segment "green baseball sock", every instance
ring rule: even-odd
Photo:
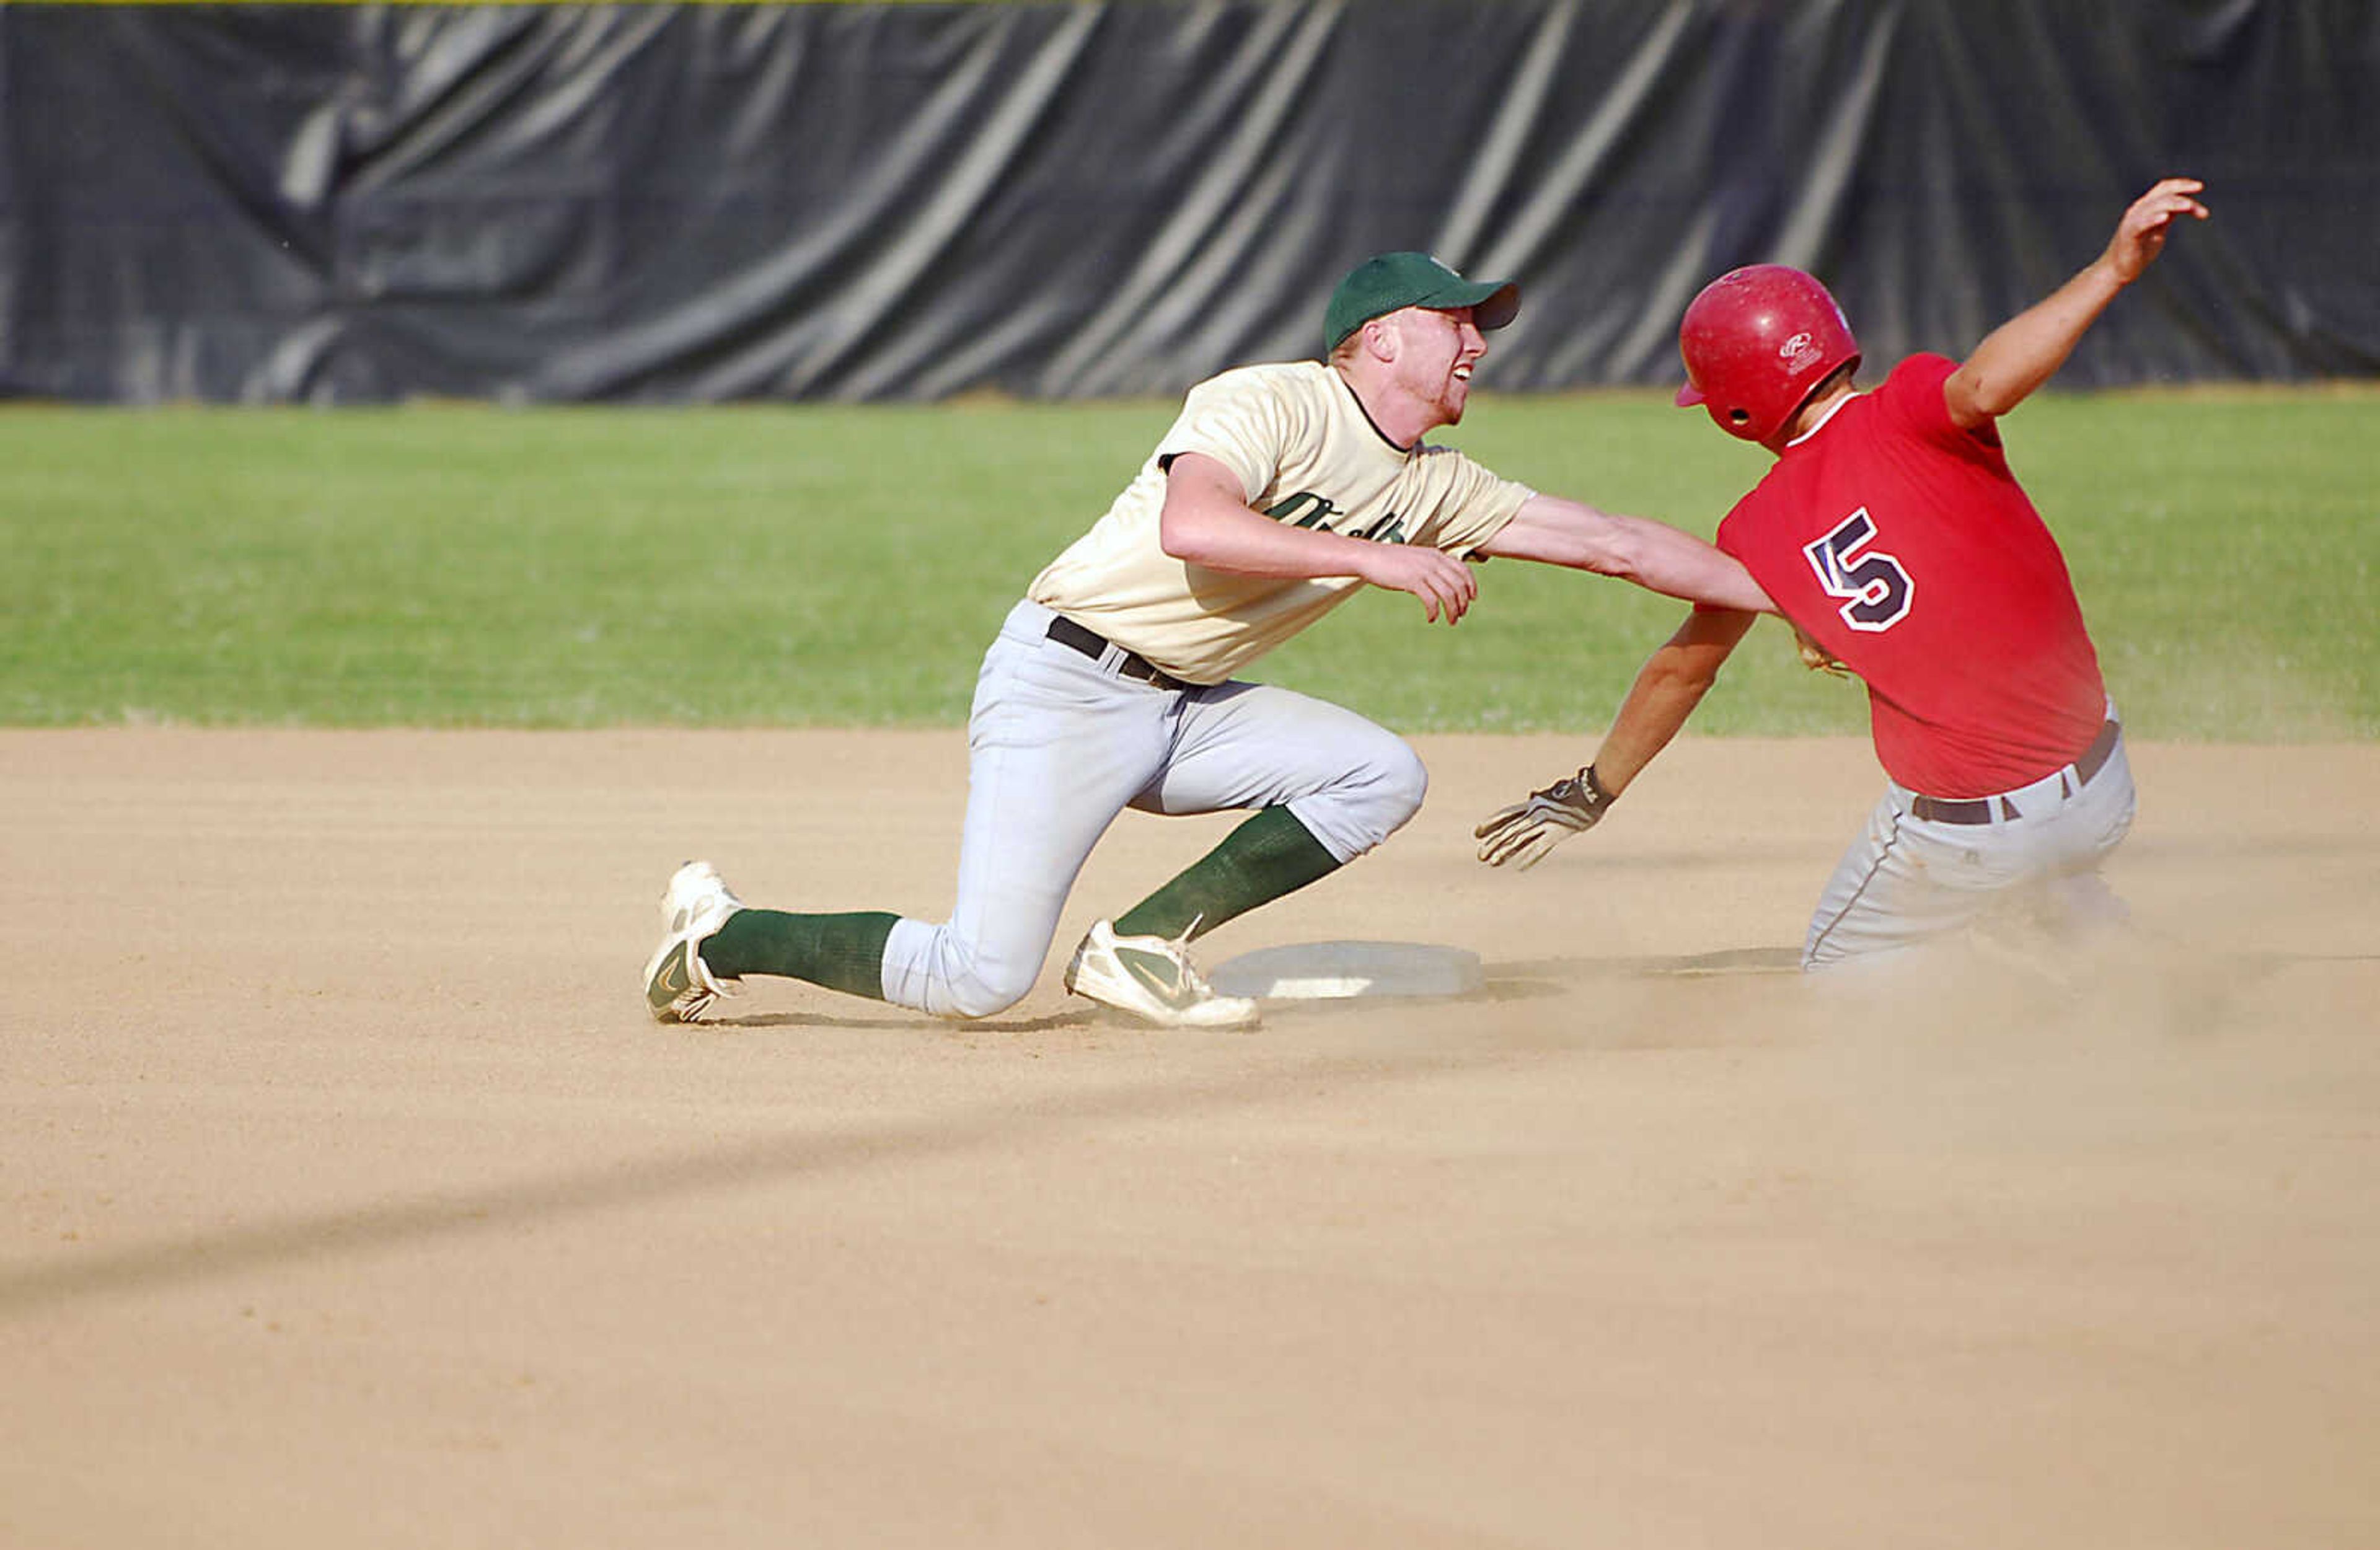
[[[1178,938],[1187,931],[1200,936],[1233,917],[1316,881],[1342,865],[1284,805],[1263,808],[1227,836],[1215,849],[1112,923],[1116,934]]]
[[[807,915],[749,907],[734,914],[700,948],[701,960],[714,975],[732,977],[763,974],[804,979],[828,988],[882,1000],[881,972],[885,943],[898,917],[884,912]]]

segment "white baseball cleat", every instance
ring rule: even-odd
[[[1253,999],[1218,995],[1189,962],[1184,943],[1152,936],[1117,936],[1111,921],[1096,922],[1077,948],[1063,975],[1065,989],[1157,1024],[1173,1027],[1230,1028],[1253,1026],[1258,1022],[1258,1008]]]
[[[693,1023],[721,996],[740,993],[741,979],[714,975],[699,956],[698,947],[746,905],[730,891],[713,866],[706,861],[689,861],[674,873],[661,900],[666,935],[646,967],[645,983],[649,1005],[656,1020],[664,1023]]]

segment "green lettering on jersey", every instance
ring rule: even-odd
[[[1321,527],[1339,509],[1326,497],[1311,491],[1299,491],[1265,509],[1265,515],[1296,527]]]
[[[1318,528],[1326,527],[1331,517],[1344,514],[1327,497],[1312,491],[1301,491],[1286,497],[1263,511],[1265,515],[1296,527]],[[1348,537],[1398,544],[1405,540],[1403,519],[1392,511],[1362,529],[1349,532]]]

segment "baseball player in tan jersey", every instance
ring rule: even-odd
[[[1766,612],[1770,600],[1739,563],[1683,531],[1531,490],[1422,437],[1461,419],[1488,333],[1512,321],[1520,299],[1512,284],[1470,281],[1425,255],[1404,251],[1369,259],[1341,282],[1325,309],[1326,359],[1228,370],[1191,390],[1176,422],[1104,516],[1035,578],[985,656],[970,717],[970,780],[954,910],[940,925],[882,913],[795,914],[744,906],[708,862],[689,862],[671,878],[662,901],[666,934],[645,971],[649,1005],[662,1022],[692,1021],[750,974],[780,975],[948,1017],[991,1016],[1027,995],[1040,973],[1072,884],[1098,840],[1124,807],[1172,815],[1253,809],[1214,850],[1127,912],[1092,926],[1064,972],[1068,990],[1161,1025],[1245,1026],[1257,1021],[1253,1001],[1214,994],[1191,962],[1185,945],[1237,915],[1315,881],[1381,842],[1420,807],[1427,773],[1405,742],[1345,708],[1233,676],[1367,584],[1413,593],[1429,621],[1458,622],[1477,594],[1466,557],[1512,556],[1621,576],[1669,596]]]

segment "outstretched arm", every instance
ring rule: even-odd
[[[1616,797],[1678,733],[1717,679],[1720,669],[1755,621],[1754,613],[1698,607],[1641,668],[1592,763],[1602,784]]]
[[[2179,215],[2205,220],[2209,212],[2194,197],[2204,186],[2191,177],[2161,180],[2127,209],[2104,253],[2047,297],[2005,323],[1984,339],[1945,385],[1945,400],[1953,422],[1970,430],[2010,410],[2052,376],[2116,295],[2141,275],[2160,252],[2172,223]]]
[[[1659,522],[1600,511],[1578,502],[1542,493],[1532,498],[1504,528],[1478,548],[1478,553],[1550,563],[1629,580],[1657,592],[1692,601],[1753,612],[1773,612],[1774,603],[1737,561],[1699,539]]]
[[[1672,739],[1716,681],[1719,669],[1756,618],[1749,612],[1698,607],[1672,636],[1653,653],[1639,672],[1594,759],[1575,773],[1489,817],[1475,829],[1479,859],[1495,866],[1517,860],[1522,870],[1533,866],[1563,839],[1594,826],[1644,768]]]

